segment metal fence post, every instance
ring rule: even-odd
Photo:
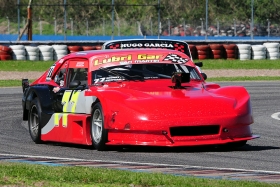
[[[87,17],[86,19],[86,34],[88,37],[89,33],[89,25]]]
[[[56,17],[52,18],[54,19],[54,34],[57,35],[57,24]]]
[[[42,27],[41,18],[39,16],[39,30],[41,36],[42,34]]]
[[[268,33],[268,37],[270,37],[270,23],[269,19],[267,19],[268,23],[267,30]]]
[[[20,0],[16,1],[18,2],[18,35],[20,35]]]
[[[168,36],[172,35],[171,34],[170,22],[170,18],[167,18],[168,22]]]
[[[234,23],[234,36],[236,36],[236,21],[237,20],[233,19]]]
[[[73,37],[73,20],[74,19],[70,18],[71,28],[71,34]]]
[[[8,16],[6,17],[7,19],[7,31],[9,35],[10,33],[10,21]]]
[[[64,0],[64,40],[68,39],[66,38],[67,24],[67,15],[66,4],[66,0]]]

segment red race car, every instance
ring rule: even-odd
[[[32,139],[35,143],[50,142],[61,142],[77,144],[92,145],[98,150],[105,150],[108,145],[116,145],[123,146],[130,145],[153,146],[186,146],[227,144],[237,146],[245,145],[247,141],[259,137],[251,133],[250,126],[253,122],[249,95],[245,88],[240,86],[233,86],[221,87],[217,84],[205,82],[204,78],[190,57],[184,53],[176,50],[166,49],[117,49],[115,50],[105,50],[83,51],[69,54],[56,62],[38,79],[29,85],[28,79],[22,79],[23,95],[22,101],[23,113],[23,120],[28,120],[29,131]]]

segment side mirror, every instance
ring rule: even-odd
[[[70,82],[69,87],[70,89],[74,89],[78,88],[81,84],[82,83],[78,80],[73,80],[75,81]]]
[[[171,79],[172,83],[175,83],[174,89],[180,89],[182,88],[181,83],[191,82],[190,81],[190,73],[187,73],[175,72],[172,77]]]
[[[205,81],[207,79],[207,75],[205,73],[201,73],[202,76]]]
[[[22,79],[22,87],[23,93],[29,86],[29,80],[27,79]]]

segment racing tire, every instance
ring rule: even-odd
[[[106,145],[105,145],[108,141],[108,132],[104,127],[104,117],[102,107],[100,103],[96,103],[93,107],[92,111],[91,120],[91,125],[90,127],[91,131],[92,144],[96,150],[101,151],[107,150],[106,149]]]
[[[100,45],[98,45],[96,46],[95,47],[96,50],[101,50],[102,48],[102,46]]]
[[[31,103],[28,116],[28,123],[29,133],[31,137],[31,138],[34,142],[38,144],[42,142],[41,139],[41,129],[40,125],[41,119],[41,107],[38,98],[34,98],[31,102]]]
[[[235,50],[237,46],[235,45],[237,44],[223,44],[223,47],[227,50]]]
[[[95,50],[97,48],[94,46],[82,46],[82,49],[85,51],[91,50]]]

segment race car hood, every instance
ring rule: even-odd
[[[248,110],[250,98],[244,87],[227,87],[209,90],[203,88],[202,84],[187,84],[182,87],[182,89],[174,89],[171,84],[164,86],[162,85],[150,87],[142,83],[135,83],[133,84],[121,84],[117,86],[108,85],[101,88],[100,91],[112,107],[109,111],[126,111],[130,113],[134,112],[140,114],[145,114],[150,119],[156,120],[162,118],[163,114],[167,118],[188,117],[205,116],[224,116],[230,114],[241,115],[247,113],[250,109]]]

